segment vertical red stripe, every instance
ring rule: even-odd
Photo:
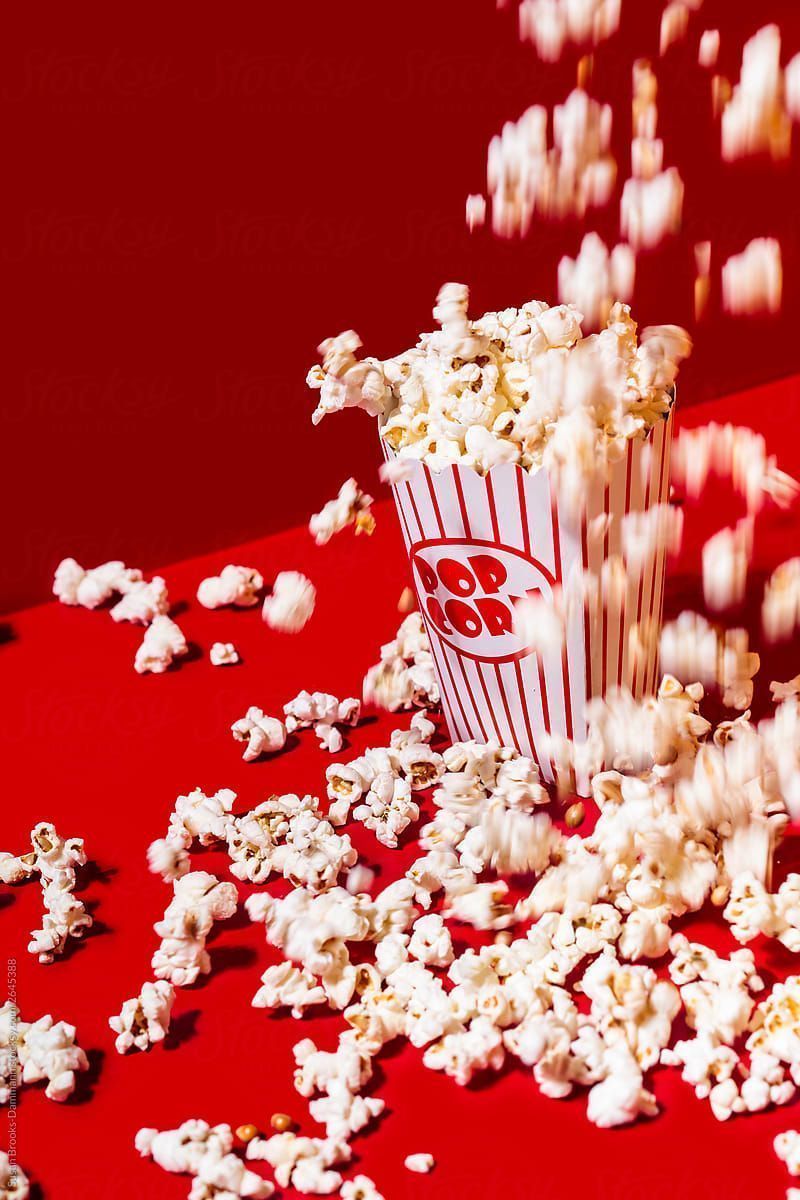
[[[622,687],[623,679],[623,662],[625,643],[627,632],[627,576],[619,615],[620,621],[620,636],[618,650],[617,679],[617,685]],[[629,438],[626,459],[625,516],[630,512],[631,475],[632,453],[633,443]]]
[[[561,649],[562,681],[565,705],[565,712],[566,734],[569,739],[573,739],[573,723],[570,685],[568,669],[566,643]],[[556,582],[563,585],[563,565],[561,560],[560,537],[557,500],[553,498],[551,486],[551,518],[554,554],[556,567],[555,572]]]
[[[601,603],[601,624],[602,630],[601,649],[602,653],[601,672],[601,697],[605,697],[607,689],[607,654],[608,618],[606,600],[601,591],[600,599]],[[607,483],[604,490],[604,512],[606,520],[606,527],[604,533],[604,542],[603,561],[608,560],[609,550],[609,521],[608,523],[610,497]]]

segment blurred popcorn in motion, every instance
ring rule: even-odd
[[[601,207],[609,202],[616,178],[616,163],[611,153],[612,109],[590,98],[584,90],[576,87],[562,105],[556,105],[553,112],[553,147],[548,148],[548,109],[537,105],[530,107],[517,122],[506,122],[501,133],[490,140],[487,160],[487,188],[492,200],[492,229],[499,237],[510,237],[527,232],[535,214],[545,218],[559,218],[571,215],[582,216],[588,208]]]
[[[673,0],[663,11],[660,24],[659,47],[659,53],[663,56],[672,45],[685,37],[688,29],[689,13],[689,7],[680,0]]]
[[[711,68],[716,64],[719,52],[720,42],[720,34],[718,29],[711,29],[703,32],[700,39],[698,54],[698,61],[700,65],[707,68]]]
[[[484,196],[480,194],[472,194],[467,197],[466,206],[466,219],[469,230],[472,231],[476,228],[484,225],[486,217],[486,201]]]
[[[308,578],[300,572],[292,571],[279,572],[274,581],[271,594],[265,598],[262,609],[263,619],[270,627],[281,632],[296,633],[303,629],[313,614],[316,601],[316,590]]]
[[[760,153],[767,153],[775,160],[787,158],[791,144],[791,119],[784,107],[783,74],[780,63],[781,39],[778,26],[773,24],[764,27],[746,43],[743,50],[740,80],[733,88],[730,99],[722,111],[721,135],[722,157],[729,162],[739,158]]]
[[[590,44],[595,45],[613,35],[619,27],[621,0],[521,0],[519,11],[519,35],[521,40],[533,42],[539,57],[548,62],[558,62],[567,43]]]
[[[373,498],[361,490],[355,479],[351,477],[342,484],[337,496],[325,504],[321,511],[310,518],[308,528],[317,545],[324,545],[338,532],[355,522],[357,534],[363,532],[370,534],[374,531],[375,523],[370,507],[373,502]]]
[[[735,527],[722,529],[707,540],[702,549],[702,564],[703,592],[706,605],[713,611],[719,612],[742,602],[746,591],[748,565],[752,549],[753,525],[752,518],[745,518],[737,523]]]
[[[778,468],[775,455],[767,456],[765,438],[748,427],[710,422],[701,426],[681,430],[674,444],[671,465],[673,484],[683,487],[690,499],[699,499],[711,475],[730,480],[735,491],[746,501],[748,514],[760,512],[768,496],[781,508],[789,507],[800,491],[800,485],[790,476]]]
[[[620,243],[610,252],[597,233],[586,233],[576,259],[565,256],[560,261],[558,269],[558,285],[559,299],[562,303],[571,304],[583,314],[583,324],[588,329],[597,329],[605,325],[615,301],[629,302],[632,297],[635,278],[635,256],[630,246]]]
[[[723,305],[726,311],[733,315],[745,315],[763,312],[774,314],[780,312],[782,297],[782,260],[780,244],[774,238],[756,238],[751,241],[740,254],[730,257],[722,267],[722,283]]]
[[[762,609],[762,624],[765,636],[771,642],[790,639],[800,627],[800,558],[796,557],[784,562],[775,569],[765,585]]]

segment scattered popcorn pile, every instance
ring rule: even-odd
[[[253,761],[266,753],[273,753],[285,746],[287,735],[306,728],[313,728],[321,746],[331,752],[337,752],[343,747],[343,739],[339,726],[355,726],[360,719],[361,703],[358,699],[350,698],[341,701],[328,693],[302,691],[284,706],[285,722],[265,715],[260,708],[250,707],[243,718],[232,724],[231,730],[235,740],[247,743],[243,755],[244,761]]]
[[[637,345],[636,328],[626,307],[616,304],[602,333],[582,338],[579,313],[566,306],[551,308],[537,301],[472,321],[467,316],[468,288],[449,283],[440,290],[434,314],[441,327],[437,333],[422,335],[416,348],[388,361],[346,362],[330,348],[349,335],[322,344],[323,368],[310,371],[309,384],[322,392],[315,418],[336,408],[357,405],[382,416],[381,435],[397,456],[423,460],[436,471],[456,462],[483,472],[502,462],[517,462],[529,469],[544,465],[571,496],[585,494],[587,480],[604,471],[632,437],[641,437],[668,412],[678,364],[691,350],[687,334],[673,325],[645,329]],[[369,367],[369,393],[360,386],[365,364]]]
[[[76,1085],[76,1072],[87,1070],[89,1064],[85,1053],[75,1042],[76,1028],[64,1022],[54,1022],[52,1016],[46,1015],[33,1022],[21,1022],[19,1008],[8,1000],[0,1009],[0,1105],[9,1104],[13,1088],[47,1080],[45,1094],[48,1099],[63,1103],[73,1092]]]
[[[188,1120],[177,1129],[160,1131],[152,1128],[139,1129],[134,1143],[140,1155],[150,1158],[167,1172],[193,1176],[193,1182],[189,1196],[190,1200],[234,1200],[238,1197],[247,1197],[253,1200],[265,1200],[274,1193],[274,1186],[246,1167],[244,1161],[234,1150],[234,1134],[229,1125],[210,1126],[202,1120]]]
[[[153,928],[162,940],[160,946],[154,953],[151,963],[156,980],[165,980],[175,987],[188,987],[195,983],[199,976],[211,972],[211,960],[206,948],[206,941],[216,921],[230,919],[239,904],[234,884],[219,881],[215,876],[203,871],[184,873],[173,879],[173,898],[162,918]]]
[[[425,708],[436,706],[440,699],[438,686],[429,642],[421,614],[415,611],[409,613],[399,627],[395,639],[381,647],[380,661],[369,669],[363,681],[363,696],[365,701],[392,712],[417,706]]]
[[[355,479],[349,478],[342,485],[336,498],[328,502],[319,513],[314,514],[310,519],[308,528],[317,545],[324,545],[336,534],[351,524],[355,524],[355,534],[365,533],[371,535],[375,527],[375,520],[370,509],[374,499],[360,489]]]
[[[621,0],[538,0],[520,0],[519,13],[519,35],[521,40],[531,40],[542,60],[554,62],[560,58],[565,45],[572,43],[595,45],[613,35],[619,27]]]
[[[77,881],[76,868],[87,864],[83,841],[79,838],[62,839],[53,825],[47,822],[39,822],[31,832],[32,851],[16,857],[6,852],[0,853],[0,883],[17,884],[38,877],[42,890],[42,896],[45,910],[41,929],[32,931],[28,950],[43,963],[51,963],[64,952],[70,938],[81,938],[92,925],[92,918],[81,901],[73,894]]]

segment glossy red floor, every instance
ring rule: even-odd
[[[249,1007],[262,970],[272,958],[260,927],[250,926],[243,913],[219,928],[211,946],[214,972],[194,988],[178,992],[170,1044],[147,1055],[117,1056],[106,1020],[148,977],[157,921],[170,890],[146,870],[145,847],[163,832],[175,796],[192,788],[234,787],[242,811],[275,791],[322,792],[326,758],[307,734],[275,759],[244,765],[227,729],[253,703],[273,713],[301,687],[357,694],[363,673],[399,622],[395,603],[408,578],[397,521],[388,502],[377,507],[378,530],[372,539],[341,535],[319,550],[303,528],[164,569],[179,621],[194,649],[187,660],[163,677],[137,677],[131,666],[140,631],[115,625],[106,613],[67,609],[55,603],[11,615],[5,621],[0,649],[0,781],[3,796],[0,848],[20,852],[35,820],[52,819],[64,835],[81,835],[94,865],[86,891],[97,921],[92,935],[54,966],[41,966],[26,953],[27,934],[38,923],[40,900],[36,884],[0,891],[1,958],[17,963],[17,1000],[26,1019],[46,1012],[75,1023],[93,1068],[70,1103],[55,1106],[34,1086],[22,1091],[18,1110],[19,1160],[47,1197],[60,1200],[151,1198],[177,1200],[191,1184],[137,1158],[132,1139],[140,1125],[172,1126],[191,1116],[264,1126],[274,1110],[286,1111],[316,1132],[291,1084],[293,1042],[307,1034],[330,1048],[341,1022],[336,1016],[297,1022]],[[770,1149],[773,1134],[800,1121],[797,1106],[720,1126],[673,1072],[657,1072],[654,1084],[663,1114],[629,1129],[602,1133],[585,1122],[583,1098],[558,1103],[541,1098],[529,1073],[515,1065],[464,1090],[422,1067],[420,1052],[405,1047],[382,1058],[376,1084],[388,1110],[369,1135],[353,1141],[359,1169],[372,1176],[388,1200],[503,1197],[548,1200],[666,1200],[723,1195],[728,1200],[780,1199],[789,1180]],[[305,631],[293,638],[268,631],[257,610],[205,612],[193,600],[198,581],[230,560],[257,566],[269,578],[280,569],[301,568],[318,585],[318,609]],[[761,427],[786,470],[800,472],[800,383],[790,380],[688,412],[688,420],[729,419]],[[687,545],[669,575],[667,612],[700,605],[697,569],[701,540],[740,511],[723,489],[713,489],[699,506],[687,507]],[[759,599],[763,573],[799,550],[800,516],[768,509],[757,525],[753,586]],[[371,835],[356,825],[352,840],[388,881],[415,857],[413,845],[380,852]],[[765,708],[770,678],[786,679],[800,670],[800,651],[791,645],[766,657],[756,703]],[[383,742],[396,720],[372,715],[352,735],[350,753]],[[245,659],[240,667],[215,669],[206,658],[212,640],[234,640]],[[433,1152],[438,1166],[428,1178],[411,1175],[402,1166],[406,1153]],[[793,971],[792,956],[759,946],[767,976]],[[727,935],[700,918],[692,924],[717,945],[732,946]],[[225,856],[203,852],[196,864],[224,875]],[[782,859],[798,857],[791,837]],[[742,616],[754,627],[757,603]]]

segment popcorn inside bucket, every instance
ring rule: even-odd
[[[454,740],[498,741],[536,759],[546,779],[554,779],[550,734],[581,741],[585,738],[587,700],[617,686],[627,687],[637,699],[655,688],[667,539],[654,535],[634,562],[628,546],[627,570],[622,560],[626,518],[663,521],[667,502],[672,410],[645,438],[629,441],[626,453],[612,467],[607,481],[593,480],[581,511],[563,504],[545,468],[530,472],[512,463],[496,466],[484,475],[469,467],[454,465],[437,472],[417,460],[393,487],[420,607],[428,633],[448,727]],[[539,604],[531,608],[533,628],[514,617],[519,603],[530,598]],[[616,586],[601,587],[616,567],[620,569]],[[644,628],[651,634],[643,643],[635,634]]]

